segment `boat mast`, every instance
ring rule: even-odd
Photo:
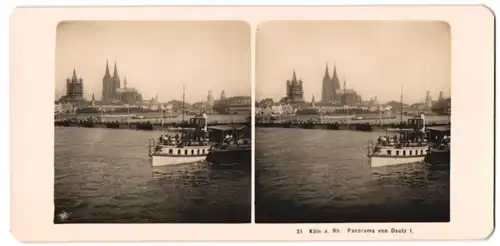
[[[382,113],[380,104],[378,105],[379,113],[379,120],[380,126],[382,129]]]
[[[128,128],[130,128],[130,106],[131,105],[127,104],[128,114]]]
[[[401,128],[403,124],[403,86],[401,83],[401,99],[400,112],[401,110],[400,114],[401,114],[400,122]]]
[[[161,136],[163,136],[163,127],[164,119],[163,104],[160,104],[161,120],[161,125],[160,129],[161,133]]]
[[[183,140],[184,134],[184,121],[185,105],[185,84],[183,84],[183,93],[182,106],[182,110],[181,127],[181,134]]]

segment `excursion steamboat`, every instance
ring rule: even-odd
[[[170,128],[167,134],[163,134],[163,109],[162,112],[162,129],[161,134],[157,141],[154,139],[149,139],[149,155],[152,161],[152,166],[160,166],[182,164],[203,161],[207,158],[211,148],[209,141],[207,129],[207,114],[204,113],[202,117],[192,117],[189,122],[189,128],[185,128],[184,115],[184,87],[183,89],[182,119],[181,128],[171,129]]]
[[[400,127],[396,129],[388,129],[387,132],[393,132],[393,135],[380,136],[375,144],[372,139],[368,143],[368,151],[367,155],[370,160],[371,167],[377,167],[394,165],[416,163],[424,161],[427,155],[429,150],[432,145],[427,139],[425,128],[425,116],[422,112],[419,117],[408,119],[407,124],[403,124],[403,87],[401,87],[401,99],[400,106],[401,120]]]
[[[395,133],[391,137],[388,133],[387,136],[379,137],[375,144],[371,139],[368,143],[368,156],[372,167],[377,167],[404,164],[415,163],[424,161],[427,155],[429,150],[432,145],[427,140],[425,132],[425,116],[422,114],[420,118],[408,119],[407,128],[400,128],[387,131]]]

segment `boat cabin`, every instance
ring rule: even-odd
[[[190,126],[196,128],[201,129],[205,127],[207,123],[207,119],[203,117],[197,116],[198,117],[194,117],[190,118],[189,123]]]
[[[401,125],[406,128],[401,128],[389,130],[386,131],[386,136],[379,137],[377,141],[378,145],[392,146],[405,147],[417,147],[425,145],[427,143],[427,139],[426,135],[422,130],[426,126],[423,118],[419,117],[408,119],[406,125]],[[389,132],[393,133],[391,137]]]
[[[407,123],[407,127],[415,130],[419,130],[423,128],[425,123],[423,119],[419,117],[415,117],[415,118],[408,119]]]
[[[251,135],[251,130],[248,126],[240,124],[231,124],[229,125],[221,125],[208,127],[212,141],[219,145],[225,144],[229,142],[234,142],[237,144],[249,144],[249,140]]]
[[[203,146],[208,145],[208,134],[205,128],[207,123],[206,118],[202,117],[192,117],[189,121],[189,127],[183,127],[169,128],[167,134],[160,136],[159,141],[160,145],[198,146]]]
[[[426,131],[428,139],[434,144],[439,145],[444,141],[442,140],[448,139],[451,135],[451,129],[450,125],[446,125],[442,126],[438,126],[430,127],[426,128]]]

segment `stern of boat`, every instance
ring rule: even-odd
[[[370,158],[376,153],[378,152],[379,148],[376,143],[373,142],[373,140],[369,140],[367,144],[367,157]]]
[[[152,157],[153,154],[156,150],[156,143],[155,139],[151,138],[149,139],[148,148],[148,156],[151,157]]]

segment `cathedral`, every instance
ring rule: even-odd
[[[107,104],[135,104],[142,101],[142,95],[134,88],[128,88],[126,79],[125,77],[124,84],[124,88],[121,88],[121,83],[117,68],[116,62],[115,61],[113,76],[111,76],[109,69],[108,62],[106,62],[106,67],[105,74],[103,78],[102,97],[102,103]]]
[[[111,77],[109,69],[108,62],[106,62],[106,67],[105,74],[103,80],[102,98],[102,102],[107,104],[110,103],[114,102],[118,100],[117,89],[120,88],[120,79],[118,75],[117,67],[115,62],[114,72],[112,77]]]
[[[292,80],[287,80],[286,83],[286,97],[282,98],[281,101],[282,103],[293,104],[302,104],[304,103],[303,94],[304,94],[303,89],[303,81],[299,79],[300,80],[297,79],[295,71],[293,71],[293,73]]]
[[[357,94],[357,92],[351,89],[346,89],[346,81],[344,78],[344,87],[342,90],[340,84],[340,80],[338,76],[336,67],[334,65],[333,74],[331,78],[328,69],[328,63],[325,69],[325,74],[323,78],[322,85],[322,96],[321,103],[330,103],[347,105],[351,105],[359,103],[362,101],[361,96]]]
[[[325,70],[325,74],[322,83],[322,97],[321,101],[324,102],[334,102],[336,98],[336,94],[335,92],[340,89],[340,82],[337,73],[336,66],[334,66],[333,76],[331,78],[328,69],[328,65],[327,63]]]

